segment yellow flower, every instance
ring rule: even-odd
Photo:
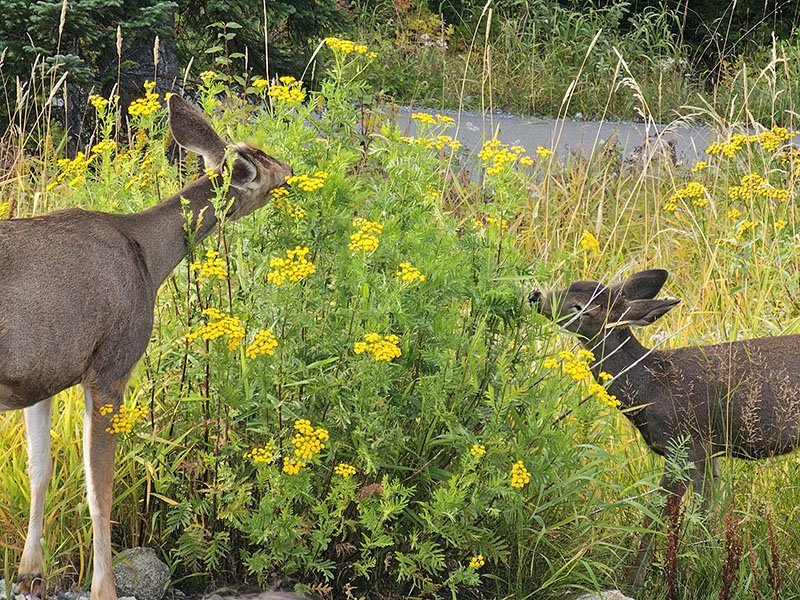
[[[246,348],[245,353],[248,359],[254,359],[261,355],[274,355],[275,348],[279,345],[273,333],[272,329],[265,329],[257,332],[251,344]]]
[[[292,438],[292,442],[295,447],[295,456],[302,461],[307,461],[311,460],[325,448],[325,443],[329,438],[329,434],[327,430],[323,428],[314,428],[308,419],[299,419],[294,422],[294,427],[297,432]]]
[[[613,408],[616,408],[620,406],[620,401],[613,395],[608,392],[605,387],[597,383],[593,382],[588,385],[588,394],[597,396],[603,403]]]
[[[399,337],[395,335],[382,336],[376,333],[365,333],[363,341],[354,343],[354,352],[357,354],[368,353],[372,354],[375,360],[382,361],[390,361],[401,356],[401,351],[399,347]]]
[[[129,106],[128,111],[131,116],[137,116],[146,117],[152,115],[161,108],[159,101],[159,94],[154,92],[155,87],[155,83],[151,81],[145,81],[144,86],[146,94],[144,98],[139,98],[133,101]]]
[[[83,184],[85,178],[85,174],[95,155],[88,157],[81,151],[76,154],[75,159],[59,159],[56,164],[60,171],[56,179],[47,186],[47,191],[51,190],[64,180],[69,180],[67,184],[71,187]]]
[[[312,176],[302,174],[304,175],[291,176],[286,180],[289,185],[296,187],[306,192],[312,192],[320,189],[325,186],[325,182],[328,177],[328,173],[323,171],[318,171]]]
[[[89,96],[88,100],[96,110],[99,113],[103,113],[109,104],[109,100],[99,95],[94,94]]]
[[[553,151],[542,146],[538,146],[536,151],[538,156],[543,159],[544,159],[552,155],[553,155]]]
[[[601,371],[598,376],[601,380],[606,381],[613,379],[613,375],[610,374],[604,371]]]
[[[232,351],[237,349],[245,334],[245,330],[239,318],[235,316],[231,317],[214,308],[208,308],[203,311],[203,315],[208,317],[208,322],[186,336],[187,341],[192,342],[199,338],[211,341],[218,339],[224,336],[228,338],[228,349]]]
[[[204,261],[197,260],[190,265],[190,272],[199,271],[200,274],[197,277],[197,281],[200,282],[214,277],[223,280],[227,277],[227,270],[224,258],[219,257],[219,253],[213,250],[207,250],[205,254],[206,260]]]
[[[422,124],[429,125],[436,125],[436,119],[431,114],[418,112],[416,113],[412,113],[411,118],[414,120],[418,121]]]
[[[244,458],[252,460],[255,463],[270,463],[274,458],[274,447],[272,443],[268,443],[263,446],[254,448],[250,451],[244,454]]]
[[[360,217],[356,217],[352,222],[352,226],[358,230],[350,236],[350,243],[347,245],[353,254],[359,251],[368,252],[374,251],[379,246],[379,240],[378,236],[382,233],[383,227],[380,223],[369,221]]]
[[[294,283],[298,282],[317,271],[316,266],[306,258],[310,251],[308,247],[297,246],[293,249],[286,251],[286,258],[277,257],[272,259],[269,264],[272,270],[267,276],[267,280],[279,286],[284,284],[288,280]]]
[[[305,210],[297,204],[293,203],[289,198],[289,192],[284,186],[271,191],[271,196],[273,199],[273,205],[276,210],[298,221],[304,218],[306,214]]]
[[[486,164],[486,173],[490,175],[494,175],[499,173],[507,167],[524,158],[525,148],[521,146],[510,146],[501,142],[495,138],[485,142],[477,156]],[[528,164],[527,160],[524,164]]]
[[[116,148],[116,142],[109,139],[107,139],[100,142],[91,148],[92,153],[100,155],[113,152]]]
[[[218,77],[218,75],[216,72],[209,70],[200,73],[199,76],[203,85],[207,87],[211,86]]]
[[[741,211],[734,207],[729,210],[727,214],[728,218],[732,220],[735,220],[741,217]]]
[[[368,53],[368,49],[366,45],[357,44],[349,40],[333,37],[327,37],[324,41],[327,46],[336,54],[346,56],[352,53],[363,55]],[[374,58],[373,53],[369,54],[368,58]]]
[[[282,470],[289,475],[295,475],[299,473],[306,465],[304,461],[296,459],[292,457],[286,457],[283,462],[283,466]]]
[[[259,77],[258,77],[252,81],[252,86],[255,88],[260,89],[268,86],[270,82],[266,79]]]
[[[600,257],[601,253],[599,241],[596,236],[587,230],[584,230],[580,244],[582,249],[596,257]]]
[[[511,486],[517,488],[522,488],[530,482],[531,476],[529,472],[526,468],[523,461],[521,459],[512,465],[511,474]]]
[[[470,454],[475,458],[480,458],[486,454],[486,449],[484,445],[475,443],[471,446],[470,450]]]
[[[470,559],[469,564],[469,568],[476,569],[483,567],[485,564],[485,560],[482,554],[473,555]]]
[[[396,273],[396,276],[407,282],[413,282],[415,281],[424,282],[426,277],[415,267],[408,262],[404,262],[399,264],[399,269]]]
[[[708,168],[709,165],[707,161],[698,161],[694,166],[692,169],[692,172],[698,172],[707,168]]]
[[[113,434],[130,433],[137,422],[143,418],[148,414],[148,409],[143,406],[131,406],[121,405],[115,413],[114,405],[108,404],[103,406],[99,409],[100,415],[108,417],[109,425],[106,429],[108,433]]]
[[[338,475],[346,479],[348,479],[353,476],[356,472],[355,467],[346,463],[338,463],[334,468],[334,472]]]
[[[685,185],[674,192],[663,206],[663,210],[673,212],[677,210],[680,201],[686,201],[691,200],[696,206],[703,206],[707,203],[708,191],[705,186],[697,182],[690,182]]]
[[[728,191],[729,198],[734,201],[739,200],[751,200],[758,197],[782,201],[788,201],[790,197],[789,191],[784,189],[776,188],[769,183],[766,179],[757,173],[752,172],[740,178],[740,185],[736,186],[731,186]]]
[[[291,105],[298,104],[304,101],[307,93],[302,89],[302,82],[296,80],[292,77],[281,77],[279,80],[282,84],[270,86],[268,90],[268,96]],[[257,80],[252,84],[256,87],[262,87],[268,83],[264,80]]]

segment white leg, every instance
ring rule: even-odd
[[[43,577],[43,561],[42,540],[46,493],[52,473],[51,440],[52,398],[48,398],[24,410],[24,418],[27,441],[28,457],[28,468],[31,496],[31,502],[27,535],[19,567],[16,589],[18,593],[44,598],[45,584]]]
[[[111,531],[110,517],[113,495],[114,454],[116,441],[113,435],[106,431],[109,425],[108,418],[100,415],[99,408],[105,404],[112,404],[117,410],[121,403],[121,394],[102,394],[95,388],[90,391],[85,385],[85,415],[83,444],[84,448],[84,460],[87,489],[87,496],[93,527],[93,572],[91,588],[91,600],[113,600],[117,598],[112,568]]]

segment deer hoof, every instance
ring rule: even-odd
[[[29,598],[33,598],[46,599],[46,583],[41,572],[33,574],[19,574],[12,588],[12,592],[17,595],[23,595]]]

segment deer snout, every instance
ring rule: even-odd
[[[542,293],[537,290],[532,290],[529,294],[528,298],[530,304],[535,306],[537,311],[541,311],[542,307]]]

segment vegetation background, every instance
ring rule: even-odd
[[[547,598],[624,584],[622,574],[643,531],[641,518],[661,511],[657,485],[661,467],[607,396],[588,386],[587,361],[570,340],[526,310],[526,290],[581,278],[610,280],[642,267],[663,266],[673,272],[667,292],[685,300],[657,329],[641,331],[646,343],[677,345],[795,332],[798,325],[798,151],[791,144],[798,70],[797,6],[781,2],[696,3],[420,2],[66,2],[1,0],[3,123],[0,215],[23,217],[69,206],[115,211],[138,211],[179,188],[196,169],[170,163],[162,95],[178,83],[231,139],[246,139],[293,165],[297,177],[270,207],[236,224],[226,224],[182,265],[161,291],[153,340],[131,384],[118,459],[114,533],[117,549],[143,544],[158,548],[179,588],[195,593],[222,585],[279,585],[334,598]],[[800,598],[800,540],[796,534],[800,489],[797,455],[756,463],[724,461],[717,510],[705,516],[690,501],[660,529],[652,576],[639,598]],[[687,166],[656,158],[630,164],[612,143],[578,156],[556,157],[546,147],[525,149],[490,140],[472,153],[453,140],[453,120],[434,111],[446,107],[503,109],[549,116],[704,121],[720,132],[707,160]],[[49,497],[45,545],[52,583],[61,589],[86,586],[90,531],[80,466],[81,398],[73,391],[61,395],[54,429],[55,471]],[[0,544],[6,581],[11,581],[24,536],[28,495],[21,414],[0,415]],[[409,138],[386,118],[386,102],[417,103],[435,109],[417,114],[417,133]],[[667,466],[684,470],[685,454],[677,447]]]

